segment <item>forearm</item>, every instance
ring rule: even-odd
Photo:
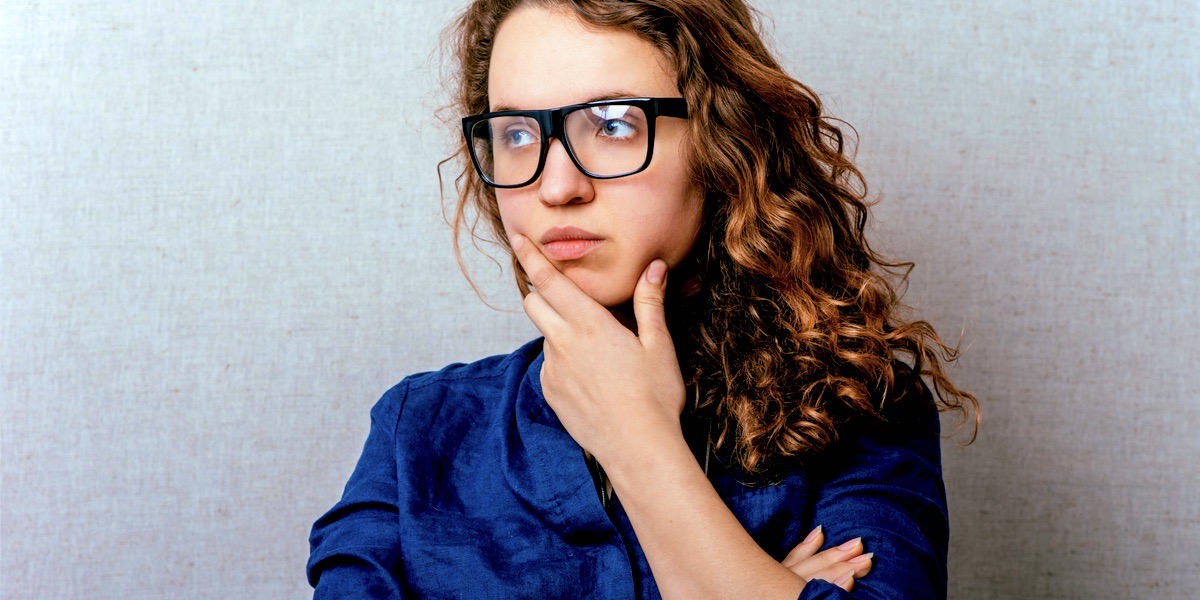
[[[660,440],[649,447],[612,459],[606,467],[614,488],[631,521],[664,598],[767,598],[796,599],[806,582],[764,552],[736,519],[708,481],[681,436],[672,437],[667,441]]]

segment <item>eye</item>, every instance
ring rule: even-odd
[[[611,119],[602,122],[599,132],[600,136],[615,138],[626,138],[633,137],[637,132],[636,128],[631,124],[626,121]]]
[[[506,146],[512,148],[516,148],[533,144],[538,142],[537,136],[527,129],[513,127],[505,131],[503,138]]]
[[[590,114],[598,137],[616,140],[631,139],[639,133],[635,120],[640,111],[631,106],[625,105],[604,105],[591,108]]]

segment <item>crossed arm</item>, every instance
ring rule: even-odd
[[[761,550],[715,492],[682,439],[678,417],[683,405],[682,382],[661,374],[679,374],[662,317],[662,293],[666,266],[655,260],[643,274],[634,297],[638,336],[622,326],[602,307],[573,295],[580,291],[528,244],[517,250],[538,291],[526,298],[526,310],[545,335],[542,391],[573,438],[602,462],[633,526],[664,597],[849,598],[902,598],[945,598],[946,523],[945,496],[941,483],[936,412],[931,407],[919,426],[868,432],[815,479],[812,523],[821,525],[780,563]],[[341,501],[314,525],[308,574],[318,597],[404,597],[404,567],[400,553],[402,533],[396,518],[396,403],[381,401],[372,412],[372,426],[362,456]],[[622,381],[618,395],[609,384]]]

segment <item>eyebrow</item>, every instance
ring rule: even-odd
[[[592,102],[621,99],[638,98],[647,97],[644,95],[640,95],[625,91],[613,91],[589,97],[589,98],[580,102],[571,103],[571,105]],[[496,106],[488,112],[497,112],[523,110],[538,110],[536,109],[526,109],[518,108],[505,104]]]

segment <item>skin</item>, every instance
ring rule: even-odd
[[[536,290],[524,298],[525,312],[546,338],[541,382],[548,402],[572,437],[601,463],[628,513],[664,598],[796,598],[808,579],[825,579],[847,590],[870,570],[872,558],[858,538],[817,554],[825,539],[819,527],[780,563],[765,553],[741,526],[708,481],[683,438],[679,418],[684,406],[685,388],[665,318],[666,273],[692,249],[702,222],[702,193],[689,182],[684,120],[659,118],[654,160],[647,171],[620,179],[592,180],[575,169],[558,140],[552,141],[544,173],[528,187],[497,191],[502,219],[515,254]],[[673,72],[658,49],[626,32],[589,28],[568,12],[528,7],[510,14],[497,32],[489,74],[489,95],[493,110],[549,108],[605,97],[679,96]],[[549,261],[538,241],[549,228],[567,226],[586,228],[603,239],[592,252],[577,260]]]
[[[539,243],[550,228],[571,226],[588,230],[603,239],[598,246],[583,259],[557,262],[553,265],[592,299],[609,308],[629,302],[638,277],[653,258],[662,258],[672,267],[682,261],[694,244],[702,222],[703,194],[686,175],[688,164],[684,142],[687,120],[657,118],[653,161],[645,171],[629,177],[599,181],[582,175],[570,160],[560,140],[551,141],[544,170],[537,182],[522,188],[496,190],[502,221],[508,235],[521,234]],[[624,97],[679,97],[679,92],[660,52],[627,33],[601,32],[587,29],[574,17],[558,11],[525,8],[510,15],[499,28],[490,64],[488,89],[491,110],[551,108],[603,98]]]

